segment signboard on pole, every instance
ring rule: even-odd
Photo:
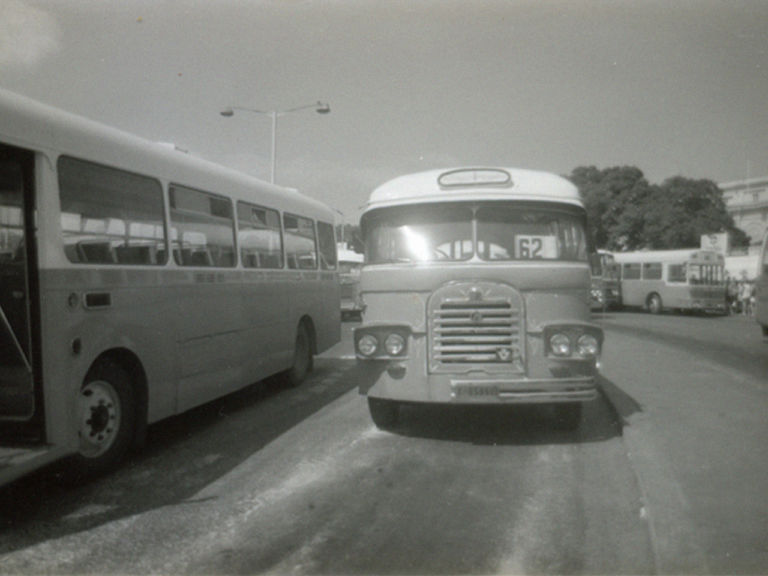
[[[725,255],[729,253],[730,245],[729,233],[718,233],[716,234],[707,234],[701,235],[701,249],[708,250],[712,250]]]

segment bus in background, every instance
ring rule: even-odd
[[[362,310],[359,294],[359,286],[360,274],[364,259],[364,255],[349,249],[347,245],[342,243],[337,248],[339,271],[339,279],[341,287],[341,318],[344,320],[350,317],[360,317]]]
[[[756,303],[755,316],[762,329],[763,336],[768,338],[768,233],[767,231],[763,239],[760,255],[758,274],[755,287],[756,287],[755,299]]]
[[[371,418],[382,429],[397,423],[400,404],[552,404],[559,425],[570,430],[580,424],[582,403],[597,398],[596,377],[603,336],[601,328],[589,321],[590,264],[585,210],[575,185],[553,174],[506,168],[460,168],[431,171],[399,177],[374,190],[360,220],[366,253],[361,278],[361,295],[365,308],[364,322],[354,330],[356,357],[371,372],[359,391],[367,397]]]
[[[614,252],[615,262],[620,266],[621,292],[622,306],[641,307],[654,314],[667,310],[697,311],[721,313],[727,313],[724,256],[718,252],[696,249],[626,252]]]
[[[102,472],[117,463],[129,447],[142,444],[147,425],[281,372],[287,384],[297,384],[312,367],[313,356],[340,340],[339,291],[333,210],[315,200],[0,89],[0,295],[0,485],[43,465],[69,455],[84,472]]]
[[[620,285],[618,274],[619,270],[612,253],[604,250],[598,250],[590,256],[591,268],[591,282],[590,301],[592,310],[604,310],[620,308],[621,304]]]

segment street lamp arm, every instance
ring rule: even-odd
[[[306,109],[313,108],[320,114],[326,114],[330,113],[330,106],[326,103],[319,101],[316,102],[284,110],[267,111],[237,106],[230,106],[224,109],[220,113],[222,116],[229,117],[233,116],[235,111],[242,111],[269,116],[280,116]]]

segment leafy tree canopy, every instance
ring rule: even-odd
[[[579,188],[585,203],[595,246],[612,250],[665,249],[685,248],[699,246],[701,234],[729,232],[733,246],[746,246],[750,240],[734,223],[725,206],[722,193],[717,184],[709,180],[696,180],[677,176],[666,180],[660,185],[650,184],[638,168],[629,166],[600,169],[590,166],[574,168],[569,178]]]

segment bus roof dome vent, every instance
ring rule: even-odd
[[[438,183],[441,188],[491,187],[510,187],[514,185],[511,174],[506,170],[499,168],[462,168],[448,171],[443,173],[438,176]]]

